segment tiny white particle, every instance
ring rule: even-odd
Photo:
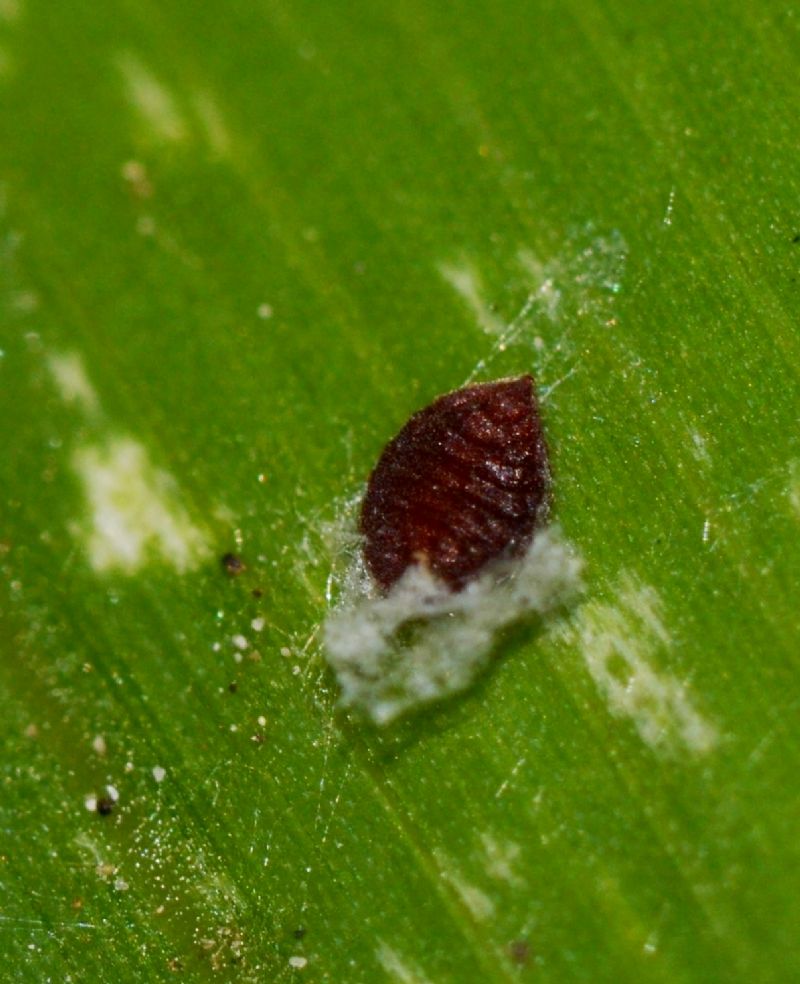
[[[304,969],[308,964],[307,958],[300,956],[293,956],[289,958],[289,964],[292,968],[297,969]]]
[[[215,652],[219,652],[221,649],[221,644],[218,642],[216,642],[212,644],[212,651]]]
[[[128,890],[129,886],[127,882],[121,878],[117,878],[114,882],[113,886],[115,890],[120,891],[124,891]]]
[[[674,205],[676,189],[674,187],[670,190],[664,216],[662,221],[665,226],[672,226]]]
[[[258,617],[251,620],[251,625],[252,629],[256,632],[260,632],[264,629],[266,622],[265,617]]]
[[[237,649],[242,650],[246,650],[249,645],[248,640],[242,634],[237,634],[232,637],[233,644]]]
[[[298,665],[296,665],[292,667],[292,671],[293,675],[298,676],[301,672],[301,667]]]
[[[96,812],[97,806],[97,800],[96,796],[89,796],[85,798],[84,804],[87,811],[92,812]]]
[[[235,733],[238,731],[238,725],[234,723],[235,724],[231,724],[229,728],[230,732]]]
[[[234,663],[240,664],[243,660],[243,656],[240,651],[236,651],[233,655]]]
[[[259,318],[266,320],[272,317],[274,312],[272,306],[266,303],[263,303],[259,306],[257,311]]]
[[[157,766],[152,769],[152,774],[154,779],[157,783],[161,783],[164,779],[166,775],[166,769],[160,766]]]
[[[129,761],[125,763],[124,770],[127,773],[133,772],[134,766],[133,762]]]
[[[117,788],[113,785],[109,784],[110,785],[106,785],[106,791],[108,796],[113,802],[117,802],[119,799],[119,793]]]
[[[280,655],[287,658],[291,656],[292,655],[291,650],[287,647],[282,647],[280,650]]]
[[[107,753],[107,745],[103,736],[97,734],[92,742],[92,747],[96,754],[103,756]]]
[[[257,719],[257,723],[262,727],[266,726],[267,721],[266,717],[264,715],[260,715]]]

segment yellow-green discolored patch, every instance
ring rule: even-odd
[[[717,729],[698,710],[688,685],[653,665],[659,651],[668,648],[672,640],[662,617],[662,603],[656,591],[626,573],[621,578],[613,601],[590,600],[581,605],[570,620],[555,627],[553,634],[577,646],[589,672],[606,699],[610,712],[616,716],[630,718],[641,738],[650,746],[664,750],[676,750],[681,747],[697,755],[709,753],[718,742]]]
[[[63,400],[67,403],[76,405],[87,414],[95,414],[99,409],[99,401],[95,390],[88,376],[82,358],[74,352],[54,353],[47,359],[47,364],[55,384]]]
[[[125,88],[128,100],[138,115],[148,135],[168,143],[180,143],[188,136],[189,128],[179,106],[177,98],[162,80],[133,52],[124,52],[118,56],[117,63]]]
[[[206,533],[193,522],[181,501],[176,482],[169,474],[153,465],[144,446],[129,437],[118,437],[103,445],[92,445],[79,448],[73,453],[72,462],[82,484],[88,508],[88,519],[75,525],[77,535],[85,548],[92,567],[99,572],[115,570],[131,575],[151,561],[162,561],[179,573],[194,569],[209,553]]]

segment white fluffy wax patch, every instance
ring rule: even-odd
[[[379,593],[364,569],[358,548],[343,581],[340,602],[331,612],[324,625],[324,642],[327,658],[336,675],[341,690],[340,705],[357,709],[378,725],[386,725],[411,710],[465,690],[486,667],[501,631],[525,617],[545,614],[569,600],[580,587],[580,560],[555,527],[539,531],[522,557],[502,565],[493,565],[459,591],[454,591],[421,566],[411,566],[385,596]]]

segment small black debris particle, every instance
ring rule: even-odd
[[[231,577],[235,577],[241,574],[247,568],[240,556],[233,553],[225,553],[221,559],[221,564],[226,573]]]
[[[251,593],[254,599],[260,599],[263,595],[263,590],[259,588],[254,588]]]
[[[793,237],[791,241],[794,245],[800,243],[800,232]]]
[[[306,933],[306,929],[302,926],[297,928],[293,931],[293,935],[296,940],[301,940],[305,937]]]
[[[237,692],[238,688],[238,684],[235,682],[231,682],[228,687],[229,692],[233,694]]]
[[[97,800],[96,809],[97,813],[102,816],[107,816],[113,813],[114,807],[114,801],[109,797],[102,797]]]

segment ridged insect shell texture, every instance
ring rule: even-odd
[[[423,565],[457,591],[493,561],[519,553],[528,545],[536,528],[545,521],[549,507],[550,469],[531,375],[471,385],[442,396],[412,416],[396,437],[386,446],[369,480],[361,514],[365,561],[372,576],[381,588],[388,590],[413,563]]]

